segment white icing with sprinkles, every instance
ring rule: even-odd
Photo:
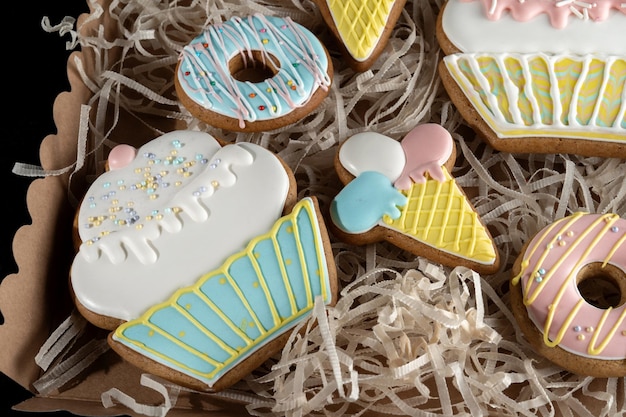
[[[177,289],[192,283],[201,275],[219,266],[227,257],[243,248],[251,238],[266,232],[281,215],[289,188],[289,177],[278,158],[268,150],[250,143],[229,144],[223,147],[210,135],[202,132],[177,131],[163,135],[140,148],[135,159],[127,167],[106,172],[96,179],[88,191],[78,215],[79,234],[83,242],[72,266],[71,276],[73,289],[80,303],[94,313],[126,320],[136,318],[147,308],[165,299]]]

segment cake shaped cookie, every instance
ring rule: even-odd
[[[337,154],[335,166],[339,177],[345,186],[332,201],[330,215],[334,232],[342,240],[359,245],[382,241],[387,241],[418,256],[422,256],[448,266],[464,265],[481,273],[495,273],[499,267],[499,255],[492,238],[470,201],[450,173],[455,157],[454,142],[449,132],[440,125],[430,123],[417,126],[400,141],[378,133],[368,132],[356,134],[342,143]]]
[[[332,63],[326,49],[316,36],[307,29],[289,18],[285,18],[256,14],[245,17],[233,17],[224,22],[211,25],[184,47],[180,54],[175,73],[175,87],[180,102],[191,114],[209,125],[227,130],[256,132],[276,129],[299,121],[317,107],[328,94],[332,80],[333,70]]]
[[[336,274],[324,223],[314,197],[295,202],[295,181],[291,172],[276,155],[257,145],[249,143],[223,144],[207,133],[187,131],[175,131],[160,136],[138,149],[121,145],[111,151],[108,170],[94,181],[83,200],[76,217],[76,228],[81,243],[71,268],[71,287],[78,310],[96,326],[112,330],[108,342],[121,356],[142,369],[196,390],[217,391],[233,384],[281,349],[292,327],[307,317],[318,297],[325,305],[336,302]]]
[[[577,1],[540,0],[448,0],[439,13],[437,38],[446,56],[440,64],[439,72],[447,92],[467,122],[495,149],[517,153],[571,153],[585,156],[626,157],[626,41],[626,3],[617,0]]]
[[[359,72],[363,72],[370,68],[377,59],[387,44],[390,35],[404,7],[406,0],[315,0],[326,23],[341,46],[343,55],[352,69]]]

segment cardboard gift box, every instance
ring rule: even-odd
[[[508,270],[524,242],[541,223],[575,209],[614,211],[624,217],[626,169],[620,160],[555,155],[521,156],[500,154],[490,149],[463,123],[440,86],[436,73],[438,55],[433,26],[440,2],[407,2],[406,13],[375,68],[357,76],[343,62],[313,5],[306,2],[232,2],[229,7],[253,12],[284,13],[315,28],[331,51],[336,67],[333,89],[324,104],[301,123],[276,132],[251,134],[220,132],[199,122],[177,106],[171,79],[177,56],[174,52],[201,26],[231,11],[224,3],[205,6],[196,0],[170,6],[101,0],[89,2],[90,13],[79,16],[76,26],[82,49],[71,54],[66,68],[71,90],[60,94],[53,105],[57,133],[46,137],[40,146],[41,166],[48,175],[33,181],[26,196],[32,223],[18,229],[13,246],[19,273],[7,276],[0,287],[0,306],[6,322],[0,327],[0,370],[36,395],[14,407],[21,411],[67,410],[78,415],[142,415],[192,416],[272,415],[361,412],[369,416],[431,412],[452,415],[474,412],[496,415],[570,415],[609,415],[626,407],[625,378],[589,378],[573,376],[543,361],[522,339],[507,308]],[[341,305],[328,313],[329,327],[337,333],[326,338],[307,327],[302,339],[294,338],[281,354],[226,394],[196,393],[150,376],[119,358],[106,344],[107,333],[88,324],[74,310],[68,286],[68,272],[73,258],[72,225],[75,209],[92,178],[102,171],[106,153],[114,144],[124,142],[138,146],[164,132],[179,129],[203,129],[229,140],[252,140],[276,151],[295,171],[301,195],[316,194],[324,206],[341,187],[333,172],[333,157],[338,144],[352,134],[369,129],[399,138],[418,122],[439,121],[453,132],[460,155],[455,174],[491,227],[502,250],[502,269],[492,277],[482,277],[465,269],[448,270],[383,243],[360,248],[332,241],[343,286]],[[458,325],[441,328],[434,317],[455,315]],[[432,315],[418,316],[407,306],[433,308]],[[300,363],[297,348],[313,359],[311,363]],[[455,351],[444,339],[448,337],[465,346]],[[181,24],[171,24],[172,16],[179,16]],[[359,304],[371,306],[371,310],[357,310]],[[453,311],[461,302],[466,310]],[[520,177],[533,178],[522,185]],[[216,15],[198,13],[211,9]]]

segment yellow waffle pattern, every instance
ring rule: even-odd
[[[380,40],[392,9],[396,0],[327,0],[328,7],[341,38],[349,53],[357,60],[364,60],[369,57]]]
[[[394,220],[387,216],[383,220],[390,228],[395,229],[435,248],[466,259],[483,264],[493,264],[496,260],[496,254],[492,239],[472,206],[458,186],[456,182],[444,168],[446,180],[442,182],[428,178],[425,183],[414,183],[409,190],[403,191],[408,197],[408,204],[401,209],[402,214],[398,219]]]

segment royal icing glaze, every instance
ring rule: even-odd
[[[212,25],[183,48],[176,76],[185,94],[196,103],[216,113],[239,120],[239,125],[243,130],[247,122],[273,119],[287,115],[296,108],[304,106],[319,88],[327,90],[331,83],[328,58],[323,45],[310,31],[290,19],[256,14],[245,18],[234,17],[222,23]],[[255,60],[253,52],[260,53],[262,62],[274,68],[276,73],[271,77],[259,82],[241,81],[234,78],[229,70],[229,62],[236,57],[241,57],[246,62]]]
[[[577,285],[577,277],[582,268],[591,263],[609,264],[620,269],[622,278],[626,280],[626,221],[615,214],[591,214],[579,212],[562,219],[545,228],[532,239],[522,258],[520,273],[511,281],[514,286],[521,284],[523,299],[530,318],[543,334],[544,343],[548,346],[557,346],[581,356],[610,360],[626,360],[626,304],[604,309],[593,306],[582,297]]]
[[[486,13],[490,20],[497,20],[501,18],[502,14],[508,11],[515,20],[524,22],[533,19],[542,14],[548,15],[551,24],[556,28],[562,29],[567,25],[568,21],[571,16],[582,20],[605,21],[608,17],[611,10],[618,10],[626,15],[626,6],[622,0],[598,0],[592,1],[576,0],[481,0]],[[467,2],[472,0],[461,0]]]
[[[305,198],[296,205],[292,213],[279,219],[268,232],[252,239],[245,249],[233,255],[220,267],[203,275],[193,285],[177,290],[168,300],[153,307],[140,317],[119,327],[112,336],[114,340],[156,361],[212,386],[219,378],[272,339],[291,328],[306,317],[313,307],[315,299],[319,296],[325,304],[331,302],[332,296],[322,237],[314,206],[310,198]]]
[[[71,267],[71,284],[77,299],[83,306],[94,313],[127,321],[138,317],[154,305],[164,301],[179,288],[193,284],[200,276],[218,267],[227,257],[243,248],[254,237],[266,232],[281,215],[289,191],[290,179],[282,164],[274,154],[260,146],[249,143],[230,144],[223,147],[210,134],[190,131],[173,131],[153,140],[137,150],[135,159],[122,168],[108,171],[98,177],[90,187],[79,209],[77,224],[82,243]]]
[[[625,57],[553,56],[541,53],[529,54],[449,54],[444,59],[445,65],[474,107],[500,138],[534,136],[579,138],[601,142],[616,142],[626,144],[626,102],[623,98],[626,91],[626,61]]]
[[[626,11],[624,4],[610,0],[595,2],[589,9],[586,2],[548,1],[495,1],[483,7],[479,2],[468,0],[450,0],[446,4],[442,17],[443,30],[450,41],[463,52],[443,57],[447,70],[476,110],[499,138],[530,137],[548,137],[581,139],[600,142],[626,143],[626,103],[623,98],[626,90],[626,42],[616,41],[626,38]],[[579,7],[589,11],[581,18],[572,18]]]
[[[325,0],[340,37],[348,52],[353,59],[361,62],[370,58],[374,50],[381,40],[384,30],[387,24],[392,10],[397,0]]]
[[[374,132],[362,132],[351,136],[350,139],[344,142],[339,149],[339,156],[342,166],[355,177],[367,171],[375,171],[384,175],[392,182],[396,181],[401,175],[406,164],[406,157],[403,148],[399,145],[397,141],[387,136]],[[384,158],[380,157],[384,154]]]
[[[125,144],[121,144],[116,146],[111,150],[107,159],[108,169],[113,170],[120,169],[129,164],[135,159],[137,152],[136,148],[130,145]]]
[[[624,3],[622,3],[621,12],[614,10],[602,21],[598,21],[570,18],[564,28],[555,28],[546,15],[540,15],[533,19],[526,21],[518,21],[509,13],[503,13],[496,18],[487,13],[479,1],[449,0],[445,5],[442,16],[442,28],[446,36],[461,52],[472,53],[532,53],[541,52],[561,55],[566,54],[587,55],[585,54],[626,56],[626,42],[620,41],[626,38],[626,17]],[[520,8],[532,7],[532,3],[528,0],[520,4]],[[555,3],[556,1],[541,1],[546,4]],[[598,0],[595,4],[601,4],[604,0]]]
[[[442,164],[449,159],[453,150],[452,138],[444,128],[435,124],[423,124],[415,128],[400,142],[378,134],[359,134],[348,139],[341,147],[339,153],[340,162],[355,178],[344,187],[331,203],[331,219],[344,233],[361,234],[377,226],[387,227],[444,252],[485,265],[495,265],[497,256],[492,240],[469,201]],[[380,161],[381,169],[377,168],[371,153],[373,149],[377,150],[376,156]],[[365,167],[358,167],[361,161],[366,161]],[[397,167],[393,171],[387,167]]]
[[[402,148],[407,157],[407,161],[401,174],[394,184],[396,188],[403,190],[408,190],[411,186],[411,181],[422,184],[427,181],[426,173],[432,178],[440,182],[446,181],[445,168],[443,168],[444,163],[451,157],[453,150],[453,142],[451,137],[448,132],[439,125],[435,124],[424,124],[410,131],[403,139],[401,143]]]

